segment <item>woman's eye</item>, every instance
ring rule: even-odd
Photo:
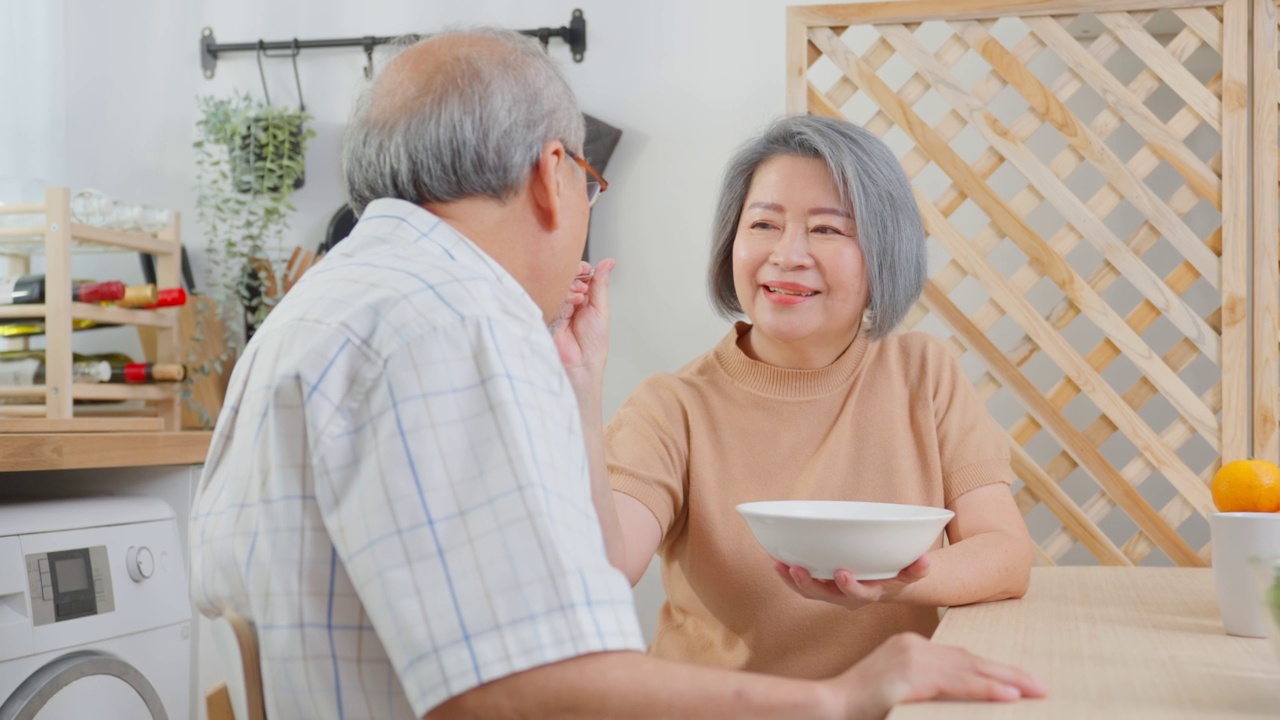
[[[751,229],[756,230],[767,230],[772,229],[776,226],[768,222],[764,221],[754,221],[750,226]]]
[[[825,234],[832,234],[845,235],[845,233],[836,228],[828,226],[817,226],[810,231],[814,233]]]

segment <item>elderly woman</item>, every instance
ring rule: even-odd
[[[940,341],[919,333],[891,334],[922,290],[925,274],[925,239],[910,185],[894,156],[878,138],[848,123],[817,117],[794,117],[779,121],[739,151],[727,168],[716,214],[710,289],[716,308],[727,317],[746,315],[717,346],[673,374],[660,374],[644,382],[617,413],[605,431],[609,474],[629,579],[637,583],[654,552],[660,552],[667,595],[651,650],[662,657],[798,677],[827,678],[860,659],[897,631],[933,633],[940,607],[1019,597],[1027,590],[1033,546],[1008,487],[1012,480],[1006,436],[986,411],[961,369]],[[842,568],[831,582],[814,580],[803,569],[772,562],[733,508],[741,502],[782,499],[854,500],[949,507],[956,514],[936,547],[890,581],[861,581]]]

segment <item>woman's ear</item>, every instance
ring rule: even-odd
[[[554,230],[559,228],[563,222],[564,205],[562,201],[565,179],[562,167],[569,160],[564,147],[560,141],[550,141],[543,145],[536,162],[530,174],[529,184],[530,194],[538,221],[544,230]]]

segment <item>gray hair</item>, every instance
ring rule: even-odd
[[[361,93],[345,134],[342,161],[349,203],[358,216],[374,198],[397,198],[416,204],[452,201],[470,197],[510,198],[524,185],[545,143],[559,139],[571,150],[581,149],[585,138],[585,123],[576,99],[560,71],[535,40],[512,31],[490,28],[478,28],[450,33],[486,37],[505,43],[509,51],[496,53],[483,48],[460,52],[443,68],[446,78],[382,89],[375,81]],[[376,93],[393,93],[395,112],[372,111]],[[444,35],[436,35],[419,42],[432,43]]]
[[[821,159],[830,171],[846,210],[854,217],[858,241],[865,259],[869,281],[870,336],[886,337],[902,320],[923,289],[926,273],[925,233],[912,188],[898,160],[881,140],[862,128],[843,121],[817,116],[796,116],[775,121],[761,136],[744,143],[726,168],[714,219],[712,260],[709,275],[711,302],[719,314],[732,320],[742,314],[733,279],[733,246],[744,203],[756,170],[769,159],[782,155]]]

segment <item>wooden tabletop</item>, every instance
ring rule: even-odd
[[[30,433],[0,434],[0,473],[16,471],[53,470],[200,464],[204,462],[212,433],[204,430],[178,432],[57,433],[42,434]],[[0,474],[0,486],[4,478]]]
[[[1226,636],[1219,614],[1211,569],[1181,568],[1062,567],[1033,569],[1030,591],[1023,599],[950,609],[935,634],[933,639],[1022,667],[1048,684],[1049,698],[1006,704],[970,703],[928,703],[899,706],[889,716],[890,720],[1024,718],[1037,720],[1139,718],[1166,720],[1178,718],[1280,718],[1280,662],[1267,640]]]

